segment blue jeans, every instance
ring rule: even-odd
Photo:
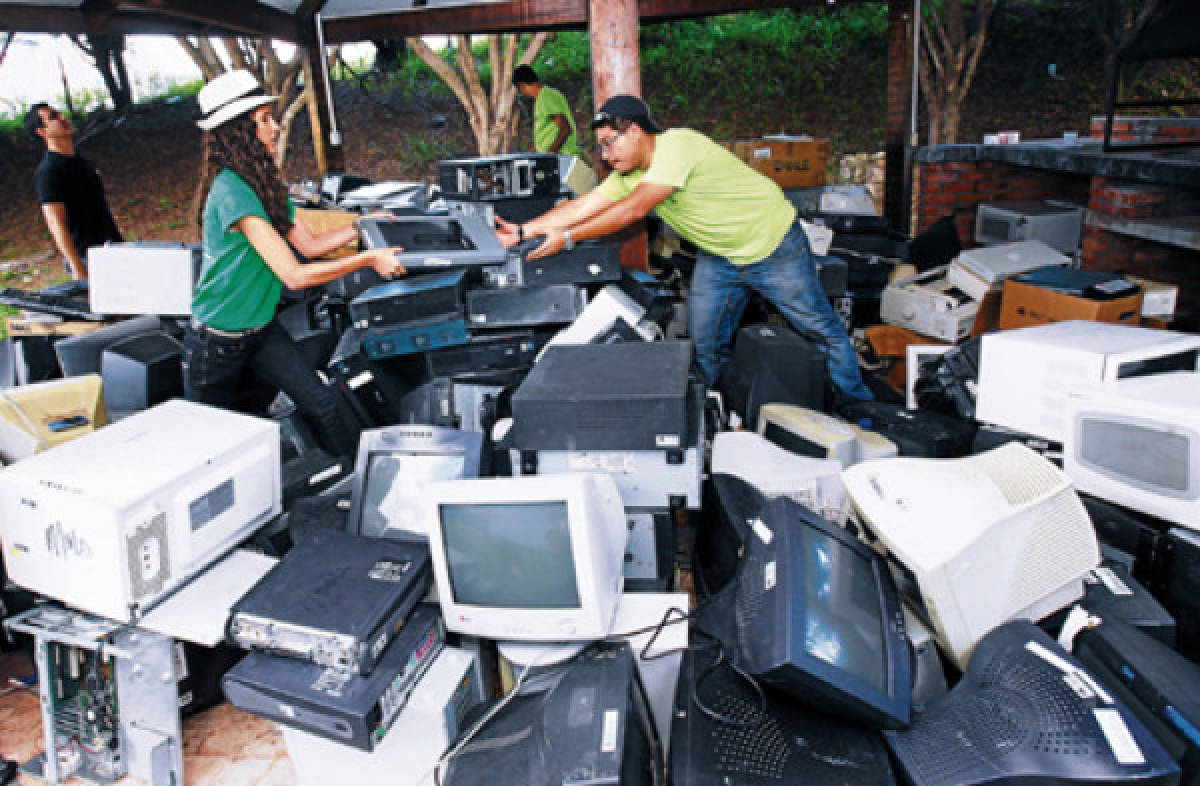
[[[335,456],[353,455],[356,448],[338,413],[335,393],[321,383],[285,330],[274,320],[261,330],[237,337],[221,335],[193,321],[185,332],[183,365],[185,398],[191,400],[233,410],[244,371],[250,370],[268,383],[285,392],[294,403],[298,411],[313,428],[323,449]]]
[[[760,293],[783,314],[794,329],[826,348],[830,378],[843,399],[872,400],[873,395],[863,382],[854,350],[844,326],[833,310],[820,284],[806,235],[798,221],[790,229],[774,252],[759,262],[745,265],[735,265],[725,258],[704,252],[698,253],[689,296],[689,328],[699,364],[709,385],[714,384],[721,369],[730,360],[732,340],[748,301],[750,289]]]

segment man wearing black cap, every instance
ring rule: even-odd
[[[689,327],[698,362],[711,385],[730,356],[730,345],[752,289],[760,293],[781,311],[794,328],[826,345],[830,376],[843,400],[868,400],[874,397],[862,381],[855,353],[844,327],[832,309],[820,285],[809,245],[795,210],[776,185],[704,135],[688,129],[661,130],[641,98],[618,94],[604,103],[592,123],[600,153],[614,170],[606,180],[588,194],[568,202],[521,226],[497,219],[499,239],[509,246],[528,236],[545,235],[544,243],[529,256],[538,258],[574,248],[577,242],[611,234],[644,217],[652,210],[681,236],[700,248],[689,295]]]

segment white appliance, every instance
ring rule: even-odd
[[[1087,387],[1111,387],[1120,379],[1178,370],[1196,371],[1200,335],[1088,321],[1068,321],[986,334],[982,337],[976,419],[1062,443],[1068,430],[1065,399],[1068,389]]]
[[[1034,200],[1012,201],[980,204],[977,209],[974,239],[977,244],[989,245],[1028,240],[1040,240],[1064,253],[1072,254],[1079,246],[1086,214],[1086,208],[1073,205]]]
[[[753,486],[768,498],[785,496],[832,521],[842,521],[845,517],[845,497],[839,475],[843,467],[837,460],[798,455],[775,445],[760,435],[746,431],[725,431],[717,434],[712,443],[711,474],[727,474],[741,479]]]
[[[1193,372],[1175,372],[1117,381],[1110,389],[1092,389],[1069,393],[1066,399],[1066,418],[1070,424],[1064,442],[1064,470],[1081,491],[1200,531],[1200,374]]]
[[[274,422],[182,400],[171,400],[0,471],[0,531],[8,576],[17,584],[77,608],[122,622],[132,622],[281,511],[280,427]]]
[[[998,289],[1006,278],[1012,275],[1048,266],[1066,266],[1072,263],[1070,259],[1039,240],[1029,240],[1019,242],[962,251],[950,264],[947,274],[950,283],[976,300],[982,300],[989,290]]]
[[[199,277],[202,261],[201,247],[195,244],[139,241],[107,244],[90,248],[87,253],[89,307],[93,312],[111,315],[150,315],[183,316],[190,315],[194,285]]]
[[[572,324],[556,333],[543,347],[542,352],[550,346],[588,344],[614,327],[618,320],[624,321],[626,327],[637,333],[646,341],[653,341],[657,336],[657,327],[644,319],[646,310],[616,285],[608,285],[601,289]]]
[[[954,344],[969,335],[978,311],[978,302],[952,284],[947,277],[947,266],[940,266],[888,285],[883,291],[880,310],[881,318],[884,322],[906,328],[915,332]]]
[[[994,627],[1012,619],[1038,620],[1076,601],[1083,593],[1083,576],[1101,561],[1093,525],[1068,478],[1048,461],[1022,445],[1012,443],[962,459],[892,458],[858,464],[841,473],[845,489],[865,528],[885,550],[898,576],[898,585],[920,618],[931,627],[946,653],[963,669],[976,643]]]
[[[834,459],[844,468],[864,460],[894,456],[898,454],[898,447],[885,437],[839,418],[819,411],[792,405],[775,403],[762,405],[756,431],[773,443],[797,455]]]

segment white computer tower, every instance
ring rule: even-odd
[[[1120,379],[1170,371],[1196,371],[1200,335],[1088,321],[1068,321],[985,334],[982,341],[975,419],[1058,442],[1065,440],[1069,422],[1066,411],[1066,395],[1071,388],[1111,387]]]
[[[889,285],[883,292],[880,307],[881,318],[884,322],[906,328],[915,332],[954,344],[969,335],[978,311],[978,302],[955,287],[947,278],[947,266],[940,266]]]
[[[89,249],[87,253],[89,307],[93,312],[112,315],[145,315],[190,316],[194,285],[199,276],[202,260],[200,245],[194,244],[138,241],[107,244]]]
[[[74,607],[118,621],[135,622],[145,612],[281,511],[280,430],[275,422],[182,400],[171,400],[0,471],[0,531],[8,575],[16,584]]]

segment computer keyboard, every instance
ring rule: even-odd
[[[69,319],[91,321],[103,321],[106,316],[89,311],[87,300],[51,293],[30,291],[13,288],[0,289],[0,303],[27,310],[56,315]]]

